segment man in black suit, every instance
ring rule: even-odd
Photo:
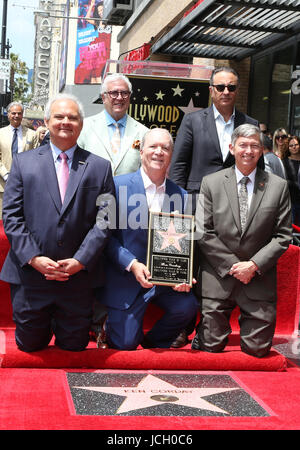
[[[247,123],[258,125],[258,121],[235,109],[235,104],[239,86],[239,76],[234,69],[227,67],[214,69],[210,81],[210,93],[213,104],[208,108],[188,114],[184,117],[177,135],[169,175],[170,179],[193,195],[193,213],[195,210],[196,196],[199,192],[203,176],[219,171],[234,164],[234,158],[229,151],[229,146],[233,130],[242,124]]]
[[[239,86],[239,76],[235,70],[229,67],[221,67],[214,70],[211,76],[209,88],[212,102],[211,106],[205,109],[187,114],[183,119],[176,138],[169,174],[169,178],[192,195],[192,213],[195,213],[197,198],[200,190],[202,178],[206,175],[234,165],[234,157],[229,151],[229,146],[234,129],[243,124],[248,123],[258,126],[258,121],[235,109],[235,104]],[[192,332],[194,323],[189,329],[180,334],[171,347],[180,347],[186,344],[188,335]],[[194,272],[196,277],[198,270],[198,256],[195,252],[194,263]],[[258,165],[264,169],[264,162],[262,157]]]

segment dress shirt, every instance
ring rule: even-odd
[[[115,125],[117,122],[120,132],[121,141],[123,137],[125,132],[125,131],[127,119],[127,114],[124,115],[121,119],[117,121],[111,117],[109,113],[105,110],[106,121],[107,123],[109,136],[110,142],[112,138],[115,131]]]
[[[229,145],[231,142],[231,136],[234,130],[235,108],[228,122],[225,122],[223,117],[217,109],[213,103],[213,108],[215,121],[216,125],[219,142],[224,162],[229,152]]]
[[[147,199],[148,209],[156,212],[160,212],[162,208],[164,197],[166,185],[166,181],[165,179],[161,186],[156,187],[156,186],[147,175],[144,171],[142,167],[141,170],[141,174],[143,181],[145,189]]]
[[[248,211],[250,208],[251,203],[254,187],[255,178],[256,172],[256,168],[248,175],[247,175],[249,179],[248,183],[246,185],[247,190],[248,194]],[[240,182],[241,180],[245,175],[242,174],[236,166],[235,169],[236,177],[237,181],[238,189],[239,192],[240,186]]]
[[[140,170],[142,178],[146,194],[147,202],[149,210],[160,212],[162,209],[164,198],[166,186],[166,178],[161,185],[157,187],[146,174],[142,167]],[[133,259],[126,268],[127,271],[130,271],[132,264],[138,259]]]
[[[18,153],[22,152],[23,146],[22,142],[23,138],[22,131],[22,127],[21,125],[17,128],[18,146]],[[14,136],[14,131],[16,127],[14,127],[10,125],[11,131],[12,141]]]
[[[61,163],[61,158],[60,160],[59,156],[62,151],[58,148],[50,141],[50,145],[55,166],[56,172],[57,174]],[[69,172],[72,164],[75,148],[76,150],[77,145],[76,145],[65,151],[68,157],[67,161],[69,169]]]

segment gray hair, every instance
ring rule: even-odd
[[[21,110],[24,111],[24,108],[21,102],[15,101],[14,101],[10,103],[9,104],[6,109],[7,109],[8,114],[9,113],[11,108],[14,106],[19,106],[23,109]]]
[[[106,76],[101,86],[101,89],[100,94],[102,95],[106,93],[107,91],[107,85],[108,83],[117,81],[122,80],[127,84],[129,92],[132,93],[132,85],[128,78],[124,75],[120,73],[115,73]]]
[[[167,129],[156,127],[157,128],[152,128],[147,131],[146,132],[143,137],[141,141],[140,148],[141,151],[144,147],[146,139],[149,134],[155,130],[161,130],[167,133],[170,141],[171,146],[172,150],[174,146],[174,142],[173,138],[171,134]]]
[[[210,80],[210,85],[211,87],[214,83],[214,77],[217,73],[224,72],[231,73],[235,76],[237,77],[238,83],[239,85],[240,80],[239,73],[238,75],[237,71],[230,67],[226,67],[227,66],[223,67],[219,67],[214,69],[211,75]]]
[[[53,98],[49,99],[45,107],[45,109],[44,116],[46,120],[49,120],[51,115],[51,108],[54,102],[58,100],[70,100],[77,104],[79,114],[82,121],[83,121],[84,117],[84,110],[82,105],[78,98],[71,94],[69,94],[61,93],[54,96]]]
[[[232,146],[234,146],[236,142],[236,140],[240,137],[250,137],[254,135],[256,135],[259,137],[260,143],[263,147],[263,137],[264,135],[256,125],[250,124],[246,123],[246,124],[241,125],[234,130],[232,135],[231,138],[231,142]]]

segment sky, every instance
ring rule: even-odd
[[[7,17],[7,29],[6,36],[11,45],[10,52],[18,54],[21,60],[25,62],[30,70],[33,68],[34,58],[34,42],[35,36],[34,17],[33,13],[35,9],[38,10],[39,0],[8,0]],[[0,3],[0,15],[1,31],[2,28],[3,0]],[[1,41],[1,34],[0,39]]]

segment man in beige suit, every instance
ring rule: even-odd
[[[0,214],[2,218],[2,201],[5,184],[9,174],[12,162],[13,148],[14,147],[14,151],[18,153],[34,148],[35,140],[35,132],[27,127],[21,125],[23,117],[23,107],[21,103],[17,102],[12,102],[7,106],[8,118],[10,125],[0,129]],[[15,145],[13,146],[13,141],[15,141]]]
[[[78,140],[78,145],[87,150],[110,161],[112,166],[113,176],[134,172],[140,167],[140,156],[138,143],[141,141],[148,128],[135,120],[127,114],[130,103],[130,98],[132,91],[132,86],[128,78],[122,74],[116,73],[106,77],[101,87],[101,95],[105,109],[100,113],[85,119],[83,129]]]
[[[276,262],[288,247],[292,236],[290,199],[287,184],[285,180],[258,168],[257,163],[263,151],[262,134],[256,126],[251,124],[244,124],[234,130],[230,150],[235,158],[235,166],[204,177],[196,212],[197,231],[200,233],[198,242],[201,254],[199,280],[201,300],[201,321],[197,328],[197,333],[192,343],[192,348],[212,352],[220,352],[225,348],[231,329],[229,323],[230,315],[237,304],[240,309],[240,342],[242,351],[259,358],[267,354],[271,348],[276,319]]]

